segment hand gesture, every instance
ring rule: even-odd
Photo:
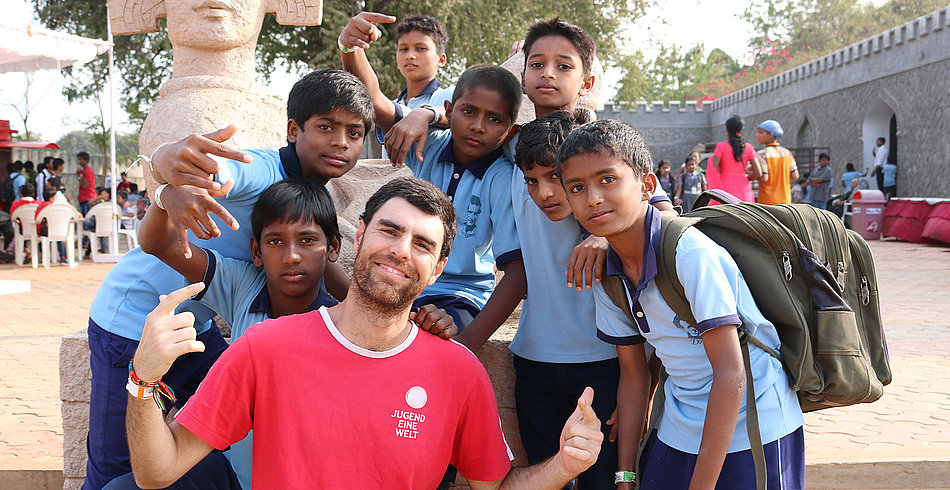
[[[415,109],[390,128],[384,139],[386,150],[394,167],[397,168],[403,165],[412,144],[416,143],[416,158],[418,162],[422,162],[429,124],[433,117],[432,111],[425,109]]]
[[[443,309],[438,308],[434,305],[428,304],[419,308],[418,311],[410,312],[409,319],[419,326],[422,329],[432,334],[437,335],[445,339],[451,339],[457,334],[458,330],[453,318]]]
[[[220,236],[220,231],[210,216],[211,213],[217,215],[230,227],[236,231],[239,227],[237,220],[220,204],[213,198],[226,195],[233,186],[233,181],[228,181],[219,190],[211,192],[207,190],[191,186],[177,186],[169,185],[162,192],[162,201],[170,223],[175,227],[181,248],[186,259],[191,257],[191,251],[186,230],[191,229],[197,238],[204,239]]]
[[[565,424],[560,437],[560,449],[556,456],[560,461],[564,470],[568,473],[575,476],[586,470],[595,463],[600,452],[603,439],[600,422],[591,406],[594,394],[592,387],[587,387],[577,402],[577,407]]]
[[[144,382],[154,382],[159,380],[168,370],[177,358],[187,353],[204,351],[205,347],[203,343],[196,340],[196,331],[194,327],[195,316],[190,312],[174,313],[179,304],[195,295],[204,288],[204,283],[195,283],[160,297],[160,304],[147,316],[140,342],[134,356],[133,367],[137,376]]]
[[[223,143],[236,133],[238,127],[232,124],[224,128],[204,135],[193,134],[175,143],[167,144],[155,151],[152,160],[157,179],[177,186],[188,185],[215,191],[220,190],[222,185],[212,180],[212,175],[219,172],[219,163],[207,155],[210,154],[245,163],[251,163],[251,156]]]
[[[568,266],[566,273],[568,287],[575,287],[579,291],[592,288],[594,280],[600,281],[604,270],[608,245],[606,238],[591,235],[574,248]]]
[[[381,37],[382,33],[373,23],[393,23],[397,19],[393,16],[372,12],[361,12],[352,18],[351,18],[340,34],[339,41],[344,47],[354,47],[364,49],[368,49],[371,43],[376,41]]]

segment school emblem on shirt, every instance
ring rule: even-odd
[[[417,439],[420,430],[422,425],[426,419],[425,414],[407,410],[395,409],[390,417],[396,421],[395,436],[410,439]],[[406,404],[413,409],[418,410],[424,407],[427,402],[427,394],[424,388],[420,386],[414,386],[407,391],[405,397]]]
[[[482,206],[480,198],[478,196],[472,195],[467,206],[465,220],[462,225],[462,231],[463,235],[469,238],[475,236],[477,220],[480,214]]]
[[[674,315],[673,321],[673,325],[677,328],[685,332],[691,344],[698,345],[703,343],[701,336],[694,326],[692,326],[677,315]]]

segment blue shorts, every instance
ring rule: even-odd
[[[446,311],[453,319],[460,334],[466,328],[480,311],[478,307],[471,302],[463,298],[452,295],[433,295],[431,296],[423,296],[416,299],[413,304],[413,310],[414,310],[424,305],[431,304]]]
[[[660,441],[654,430],[640,459],[641,490],[660,489],[667,490],[688,489],[698,455],[676,450]],[[804,460],[804,444],[803,427],[799,428],[791,433],[764,446],[768,490],[799,490],[804,488],[805,465]],[[716,486],[716,490],[745,489],[755,490],[756,486],[754,461],[750,449],[727,454]]]
[[[125,428],[125,418],[128,393],[126,389],[129,364],[138,346],[138,342],[106,331],[89,318],[88,337],[90,352],[91,381],[89,430],[87,440],[87,451],[86,478],[82,489],[98,490],[114,478],[131,472]],[[187,354],[177,359],[163,378],[176,394],[178,407],[184,406],[210,368],[227,346],[217,327],[213,327],[198,335],[197,339],[205,344],[205,352]]]

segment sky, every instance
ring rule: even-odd
[[[646,16],[624,30],[629,44],[643,50],[648,57],[655,53],[656,39],[664,44],[691,47],[700,42],[704,43],[706,54],[718,47],[730,55],[741,60],[748,58],[747,40],[752,36],[752,27],[738,18],[748,3],[705,0],[667,0],[649,10]],[[34,72],[28,92],[26,90],[26,75],[22,73],[0,74],[0,119],[10,120],[12,128],[23,131],[23,123],[14,106],[23,110],[25,92],[30,95],[29,125],[31,132],[38,132],[44,140],[55,141],[70,131],[84,128],[88,121],[100,113],[95,101],[88,101],[69,104],[62,95],[64,78],[57,69]],[[0,0],[6,20],[21,23],[35,22],[32,3],[27,0]],[[264,87],[266,91],[284,100],[292,85],[299,77],[298,73],[275,73],[269,86]],[[614,93],[620,76],[616,71],[608,70],[604,78],[606,99]],[[135,129],[128,123],[128,119],[117,103],[117,132],[128,132]],[[105,108],[107,120],[109,110]]]

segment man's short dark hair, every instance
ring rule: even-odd
[[[36,189],[34,185],[30,183],[24,183],[19,189],[20,194],[21,198],[24,197],[36,197]]]
[[[29,160],[24,163],[24,169],[30,172],[32,172],[34,169],[34,163],[31,161]]]
[[[268,225],[279,222],[295,222],[303,219],[308,224],[316,224],[322,228],[328,242],[340,237],[336,212],[332,199],[324,186],[313,180],[298,178],[290,178],[275,183],[268,187],[260,196],[252,211],[251,220],[253,237],[260,242],[263,229]]]
[[[856,170],[855,169],[854,164],[849,162],[849,163],[846,164],[846,171],[852,172]]]
[[[830,160],[831,158],[829,154],[827,153],[823,153],[819,154],[819,160],[826,159]]]
[[[64,190],[65,188],[61,177],[53,176],[48,181],[49,186],[56,190]]]
[[[883,137],[876,138],[878,139],[876,140],[879,141],[883,144],[886,143],[886,139]]]
[[[560,147],[557,159],[558,172],[561,174],[563,163],[571,157],[581,154],[594,153],[608,155],[619,159],[631,167],[635,176],[641,179],[652,171],[652,158],[648,147],[641,134],[626,122],[612,119],[605,119],[588,123],[578,128],[571,133]]]
[[[574,46],[580,56],[584,75],[591,75],[596,49],[595,43],[591,37],[583,28],[565,21],[557,17],[546,20],[538,20],[530,27],[525,38],[523,49],[526,67],[533,44],[542,37],[551,36],[560,36],[569,40]]]
[[[47,187],[47,188],[43,190],[43,197],[44,201],[50,201],[55,195],[58,190],[57,188],[53,188]]]
[[[117,190],[117,196],[123,198],[123,200],[128,200],[129,193],[123,190]]]
[[[573,112],[559,111],[548,114],[526,124],[521,127],[516,147],[515,162],[522,171],[530,169],[536,165],[543,167],[556,167],[558,149],[571,131],[589,120],[589,112],[585,109],[578,109]]]
[[[87,161],[91,158],[88,152],[84,151],[80,151],[77,155],[77,159],[81,159]]]
[[[522,98],[522,90],[520,82],[512,73],[502,67],[485,64],[471,66],[463,72],[457,81],[452,100],[453,104],[469,90],[479,87],[498,93],[504,101],[509,103],[508,113],[509,117],[509,124],[514,124],[517,118]]]
[[[65,165],[65,161],[61,158],[56,158],[52,160],[52,169],[53,171],[57,170]]]
[[[374,108],[365,85],[352,74],[340,70],[326,68],[316,70],[302,77],[293,87],[288,95],[287,110],[288,119],[293,119],[301,129],[312,116],[328,114],[336,109],[345,109],[362,119],[367,135],[371,131],[374,120]]]
[[[45,156],[42,163],[47,164],[45,165],[49,166],[50,162],[55,158],[51,156]]]
[[[412,31],[418,31],[432,39],[436,47],[438,54],[444,54],[447,46],[448,38],[447,30],[443,23],[434,17],[423,15],[410,15],[403,18],[396,26],[396,37],[397,45],[401,36]]]
[[[402,198],[410,204],[428,215],[439,217],[443,223],[444,239],[440,252],[439,260],[448,257],[456,232],[456,218],[454,206],[448,196],[432,183],[416,177],[403,177],[389,181],[377,190],[369,199],[363,212],[360,217],[364,224],[368,225],[377,211],[387,202],[393,198]]]
[[[13,165],[16,172],[19,172],[23,170],[24,166],[23,162],[18,160],[19,161],[15,161]]]

